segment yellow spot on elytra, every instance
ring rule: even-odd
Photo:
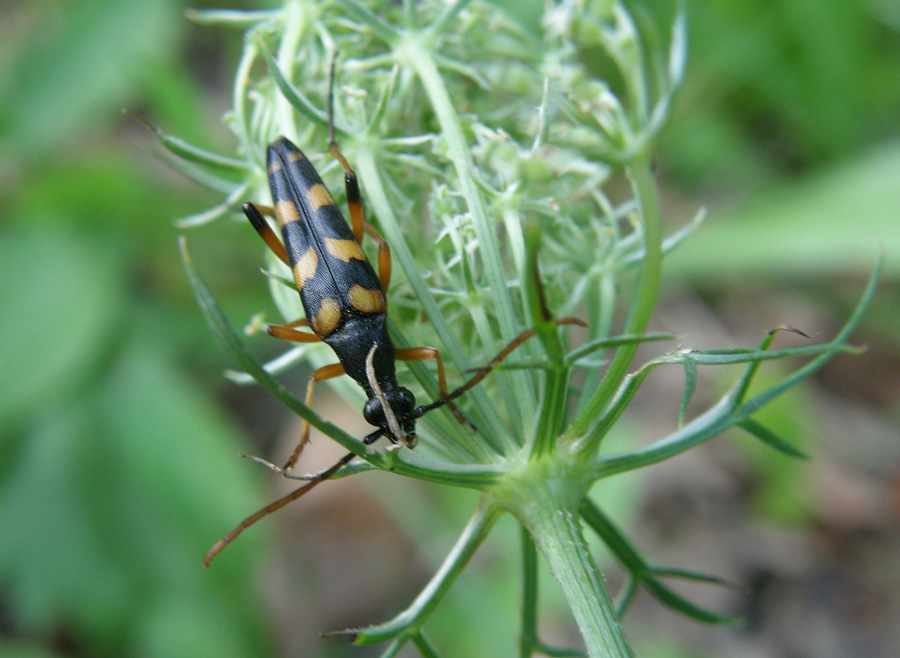
[[[275,202],[275,213],[279,223],[282,226],[290,222],[300,221],[301,217],[296,206],[292,201],[283,200]]]
[[[289,154],[287,158],[289,162],[295,162],[305,159],[301,151],[297,150],[290,149],[287,153]]]
[[[372,289],[367,289],[356,283],[348,292],[348,298],[353,307],[359,311],[365,313],[375,313],[384,312],[386,308],[384,293],[380,290]]]
[[[310,187],[306,194],[308,203],[310,207],[310,211],[314,211],[320,207],[328,205],[334,205],[334,201],[333,199],[323,184],[317,183]]]
[[[275,160],[270,163],[270,164],[267,170],[268,175],[273,175],[282,169],[281,161]]]
[[[356,240],[346,239],[338,239],[325,237],[325,246],[331,256],[348,263],[351,259],[366,260],[365,254]]]
[[[318,263],[318,257],[312,246],[298,259],[293,268],[294,277],[298,290],[302,289],[306,281],[310,280],[314,277]]]
[[[319,311],[310,321],[310,325],[315,333],[322,338],[327,337],[337,326],[340,319],[340,308],[338,304],[334,299],[328,298],[324,298],[321,302]]]

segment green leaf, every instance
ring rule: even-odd
[[[373,463],[381,463],[377,455],[369,448],[333,424],[325,421],[270,375],[244,346],[238,335],[225,317],[208,287],[195,267],[188,252],[185,239],[181,238],[180,245],[184,266],[198,302],[210,327],[222,345],[231,352],[245,371],[249,374],[262,386],[298,415],[349,450],[362,456]]]
[[[6,84],[0,83],[0,92],[7,98],[15,98],[15,103],[5,103],[2,115],[3,139],[12,142],[16,150],[33,155],[57,146],[69,135],[85,126],[96,124],[99,117],[122,105],[134,91],[143,68],[171,57],[178,49],[174,47],[176,38],[185,25],[178,15],[177,3],[172,0],[149,2],[142,0],[83,0],[76,3],[68,3],[59,9],[64,14],[58,30],[52,25],[35,25],[21,34],[26,46],[8,74]]]
[[[687,569],[658,567],[655,567],[651,570],[654,575],[662,577],[678,578],[728,587],[735,589],[741,589],[736,585],[716,576]]]
[[[161,145],[174,155],[190,162],[226,173],[246,176],[252,168],[248,162],[226,157],[195,146],[180,138],[167,133],[152,124],[140,116],[126,111],[125,113],[133,117],[153,133]]]
[[[737,425],[752,435],[760,439],[762,442],[780,452],[792,457],[803,459],[810,459],[809,455],[798,449],[766,427],[760,423],[752,419],[747,419]]]
[[[648,578],[644,584],[650,593],[662,603],[671,608],[685,615],[702,622],[717,624],[739,624],[740,619],[712,612],[694,604],[677,594],[654,578]]]
[[[121,270],[117,268],[115,258],[97,248],[96,244],[63,229],[53,231],[35,230],[6,232],[0,244],[0,275],[7,284],[0,287],[0,336],[0,370],[5,374],[0,379],[0,418],[4,419],[5,428],[0,428],[0,441],[15,421],[35,411],[38,405],[51,407],[83,384],[86,370],[102,357],[116,322],[122,299]]]
[[[679,408],[678,419],[678,423],[679,427],[683,425],[687,407],[692,397],[696,387],[697,371],[695,362],[687,358],[683,363],[685,374],[685,381],[684,390],[681,403]]]
[[[662,603],[693,618],[710,623],[733,623],[734,619],[708,611],[691,603],[657,580],[657,575],[668,575],[718,584],[723,584],[721,580],[714,577],[684,570],[660,568],[651,566],[648,561],[592,500],[586,499],[581,502],[579,510],[588,526],[594,530],[614,555],[619,563],[631,574],[632,578],[628,593],[620,606],[620,610],[627,606],[637,585],[642,584]]]
[[[326,112],[316,107],[303,92],[285,77],[272,53],[266,45],[263,39],[259,35],[259,50],[267,64],[279,89],[292,107],[312,122],[324,127],[328,126],[328,116]],[[336,136],[348,137],[350,133],[349,129],[341,123],[335,120],[334,128]]]
[[[24,640],[20,640],[0,638],[0,653],[6,658],[63,658],[64,654],[50,649],[36,642],[32,642]]]
[[[252,470],[234,456],[239,442],[211,405],[171,371],[149,340],[133,340],[119,353],[107,375],[94,385],[86,385],[72,405],[48,410],[22,444],[0,491],[0,573],[16,625],[27,632],[49,635],[65,625],[91,654],[159,656],[184,655],[185,645],[198,650],[191,655],[260,655],[266,648],[246,560],[264,532],[235,547],[212,574],[202,569],[199,562],[206,549],[243,511],[261,505],[257,487],[251,485]],[[223,441],[233,449],[222,451]]]
[[[369,28],[381,39],[390,44],[394,44],[400,36],[399,31],[365,6],[353,0],[337,0],[347,13],[364,25]]]
[[[410,629],[419,628],[430,615],[458,577],[503,512],[498,506],[484,504],[477,509],[437,572],[408,608],[387,622],[362,628],[357,628],[329,633],[328,637],[337,637],[349,640],[358,645],[375,644],[410,633]]]
[[[206,10],[200,9],[189,9],[185,11],[185,18],[201,25],[210,25],[237,28],[249,28],[258,23],[275,19],[280,15],[281,11],[247,11],[210,9]]]
[[[831,276],[837,272],[856,273],[874,258],[880,245],[893,254],[900,253],[900,233],[897,229],[897,210],[900,206],[900,146],[896,143],[861,155],[857,159],[803,181],[772,188],[758,194],[744,207],[724,216],[720,213],[692,238],[691,249],[677,250],[666,259],[666,275],[720,283],[729,278],[777,281],[786,274],[809,276]],[[900,269],[900,260],[892,258],[887,265],[895,276]]]

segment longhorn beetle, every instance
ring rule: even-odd
[[[329,151],[344,170],[345,187],[352,228],[347,223],[315,169],[298,147],[284,137],[277,138],[267,148],[267,174],[274,205],[273,209],[244,202],[242,208],[250,223],[277,257],[290,268],[307,317],[282,325],[269,325],[268,334],[292,342],[326,342],[334,351],[340,362],[316,369],[308,384],[305,403],[311,407],[315,383],[345,374],[350,376],[366,391],[365,419],[377,428],[362,440],[367,446],[383,436],[395,443],[402,441],[411,447],[415,441],[415,421],[431,410],[447,404],[461,424],[471,424],[451,402],[482,380],[503,358],[536,333],[531,329],[522,333],[463,385],[452,392],[447,391],[443,362],[437,349],[430,347],[395,349],[388,332],[386,291],[391,275],[390,247],[366,220],[357,176],[338,146],[334,135],[333,112],[334,64],[332,60],[328,99]],[[289,474],[309,439],[310,423],[304,419],[298,445],[282,469],[254,457],[288,478],[309,480],[303,486],[247,518],[209,550],[203,561],[205,566],[244,529],[302,495],[349,463],[355,455],[350,453],[329,468],[315,475],[295,476]],[[435,359],[440,397],[429,404],[417,406],[413,393],[396,382],[395,362]],[[378,243],[378,276],[360,246],[365,233]],[[273,216],[280,225],[283,241],[279,239],[262,214]],[[556,324],[585,324],[576,318],[557,318]],[[313,333],[297,330],[307,325]]]

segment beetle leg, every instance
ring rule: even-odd
[[[329,78],[328,113],[329,150],[332,155],[339,163],[345,174],[345,189],[353,233],[357,241],[361,244],[364,231],[378,243],[378,261],[379,279],[384,290],[388,289],[391,276],[391,261],[389,244],[365,220],[365,212],[357,175],[338,146],[335,138],[334,123],[334,94],[336,55],[332,59]]]
[[[373,227],[365,219],[365,212],[357,176],[347,160],[335,142],[331,142],[329,149],[333,157],[339,162],[345,173],[345,186],[348,208],[351,219],[353,233],[358,242],[362,243],[363,233],[367,234],[375,240],[378,246],[378,266],[379,278],[383,288],[387,290],[390,282],[392,265],[389,245]]]
[[[387,291],[390,283],[392,267],[392,262],[390,248],[388,244],[374,228],[371,224],[365,223],[364,228],[365,233],[372,237],[378,245],[378,273],[379,279],[384,290]]]
[[[437,366],[437,370],[440,399],[447,399],[449,394],[447,389],[443,363],[442,358],[439,352],[436,348],[428,347],[415,347],[413,348],[404,348],[396,350],[396,359],[406,361],[417,361],[429,359],[435,359]],[[452,402],[448,399],[446,403],[450,408],[456,418],[461,424],[475,427],[473,423],[466,418]]]
[[[361,242],[365,220],[365,215],[357,175],[335,141],[331,141],[329,145],[329,151],[338,162],[344,171],[345,188],[353,232],[358,242]]]
[[[302,318],[292,322],[280,325],[269,325],[267,328],[268,333],[274,337],[293,342],[306,343],[318,342],[321,340],[317,335],[296,330],[295,327],[302,326],[308,326],[308,322],[306,318]]]
[[[307,407],[311,408],[312,404],[314,388],[316,382],[333,378],[345,374],[345,371],[342,364],[338,363],[318,368],[311,377],[308,385],[305,403]],[[298,444],[291,456],[283,468],[286,471],[291,470],[295,464],[307,442],[309,441],[310,425],[309,421],[304,419],[301,429]]]
[[[242,208],[245,214],[254,228],[277,257],[286,265],[290,267],[288,256],[285,247],[263,217],[262,214],[274,214],[271,208],[265,207],[258,207],[250,202],[243,204]]]

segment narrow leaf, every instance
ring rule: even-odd
[[[155,152],[168,166],[200,185],[207,188],[227,195],[233,192],[240,183],[215,174],[210,170],[194,163],[178,157],[166,150]]]
[[[648,578],[645,583],[648,590],[656,599],[665,605],[694,619],[705,623],[722,624],[738,624],[741,620],[734,617],[718,614],[697,606],[676,593],[654,578]]]
[[[655,576],[677,578],[685,579],[722,586],[741,591],[745,591],[744,588],[716,576],[686,569],[658,567],[654,567],[650,570]]]
[[[733,619],[703,609],[689,602],[658,581],[656,576],[662,574],[720,584],[718,579],[686,570],[652,567],[641,554],[625,536],[591,500],[586,498],[579,507],[583,519],[598,535],[614,555],[619,563],[632,575],[617,609],[621,618],[638,587],[642,584],[662,603],[695,619],[709,623],[734,623]]]
[[[442,12],[428,28],[431,35],[436,37],[444,33],[460,12],[471,3],[471,0],[455,0],[453,3],[446,4]]]
[[[353,0],[338,0],[338,3],[352,16],[358,21],[373,31],[379,38],[392,45],[396,43],[400,36],[399,32],[392,26],[366,7]]]
[[[686,9],[683,2],[681,2],[672,27],[670,43],[668,72],[669,82],[669,91],[674,92],[682,83],[686,67],[688,46]]]
[[[395,64],[387,81],[380,95],[374,111],[372,119],[365,131],[368,135],[374,135],[378,134],[379,129],[386,113],[389,101],[394,90],[399,73],[399,65]]]
[[[617,605],[617,615],[621,620],[633,600],[640,584],[640,580],[632,574]]]
[[[231,210],[238,202],[246,197],[249,192],[250,187],[250,183],[244,183],[236,188],[220,203],[205,211],[175,220],[175,226],[183,229],[192,228],[210,223],[223,216]]]
[[[791,457],[802,459],[810,459],[809,455],[801,451],[760,423],[749,418],[737,425],[767,445],[778,451]]]
[[[664,332],[654,332],[656,333],[636,334],[629,334],[597,339],[590,341],[570,352],[567,356],[567,360],[572,363],[596,351],[607,348],[630,344],[664,340],[671,340],[677,337],[675,334]]]
[[[770,351],[764,350],[737,349],[723,350],[693,351],[684,353],[683,358],[699,365],[708,365],[715,366],[745,363],[758,363],[763,361],[774,360],[807,355],[816,355],[824,353],[858,353],[862,351],[861,347],[840,343],[820,343],[813,345],[807,345]]]
[[[241,176],[245,176],[252,168],[247,162],[223,156],[195,146],[181,139],[163,131],[139,115],[133,113],[125,109],[123,113],[132,117],[152,132],[163,147],[176,156],[185,160],[207,167]]]
[[[748,417],[757,409],[766,404],[789,388],[813,373],[830,360],[835,353],[842,350],[834,349],[821,354],[776,386],[766,391],[743,405],[742,409]],[[859,324],[874,295],[884,263],[883,253],[877,263],[861,299],[848,320],[829,345],[836,348],[841,346]],[[751,364],[751,370],[759,364]]]
[[[189,9],[184,12],[187,19],[201,25],[212,25],[242,29],[247,29],[257,24],[277,18],[281,11],[248,11],[212,9],[208,10]]]
[[[314,123],[324,127],[328,126],[328,116],[326,112],[318,108],[308,99],[304,93],[285,77],[273,55],[260,35],[259,40],[259,50],[267,64],[279,89],[290,104],[300,113]],[[348,128],[335,120],[335,133],[345,138],[349,136]]]
[[[662,243],[662,252],[667,255],[678,247],[689,237],[695,233],[704,220],[706,215],[706,208],[701,208],[696,214],[692,220],[665,238]],[[643,260],[645,256],[645,251],[642,247],[625,255],[619,262],[624,266],[640,264]]]
[[[323,636],[346,639],[357,645],[375,644],[407,634],[409,630],[421,626],[450,588],[502,513],[499,507],[491,506],[480,506],[475,512],[437,572],[408,608],[387,622],[358,629],[350,629],[327,633]]]
[[[685,373],[685,386],[681,404],[679,409],[678,418],[678,427],[683,426],[686,410],[696,388],[697,371],[696,366],[693,360],[685,360],[683,364]]]

